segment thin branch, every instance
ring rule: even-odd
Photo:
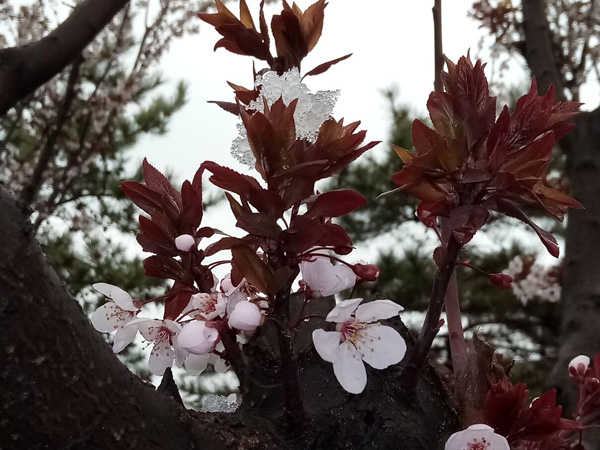
[[[436,91],[443,91],[443,85],[441,75],[444,64],[442,30],[442,0],[435,0],[434,6],[432,10],[434,26],[434,60],[435,66],[434,89]]]
[[[54,156],[56,144],[69,113],[72,103],[76,96],[76,87],[79,76],[80,68],[84,58],[80,55],[74,61],[70,72],[64,97],[56,118],[55,124],[47,139],[45,144],[40,153],[40,155],[32,176],[29,182],[23,189],[21,193],[21,197],[28,205],[32,202],[36,196],[40,188],[43,181],[43,175],[51,160]]]

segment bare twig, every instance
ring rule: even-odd
[[[27,204],[31,203],[36,196],[43,181],[43,175],[54,154],[57,141],[61,133],[64,124],[67,119],[73,101],[76,96],[76,87],[79,76],[79,71],[80,67],[83,62],[83,58],[80,54],[74,61],[70,72],[64,97],[57,115],[56,121],[54,126],[47,138],[44,146],[42,149],[32,176],[29,182],[23,189],[21,193],[21,197]]]

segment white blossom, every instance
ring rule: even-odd
[[[343,264],[333,265],[329,259],[324,257],[315,257],[310,260],[302,261],[300,267],[303,282],[309,286],[312,292],[314,297],[324,297],[336,294],[344,290],[352,287],[356,282],[356,275],[351,268]]]
[[[156,375],[162,376],[167,368],[172,366],[175,355],[174,347],[177,347],[177,336],[181,330],[181,326],[177,323],[168,319],[163,320],[142,318],[132,320],[125,328],[136,328],[148,342],[154,343],[149,360],[149,367],[151,372]]]
[[[529,302],[534,300],[543,301],[554,303],[559,301],[561,296],[561,287],[558,279],[555,273],[555,268],[547,268],[540,264],[529,262],[529,264],[524,264],[524,257],[518,256],[509,262],[509,266],[503,273],[511,276],[513,279],[512,287],[514,295],[525,305]]]
[[[141,303],[138,301],[134,301],[128,293],[118,287],[105,283],[97,283],[91,286],[96,290],[110,299],[110,301],[97,309],[93,314],[91,318],[91,323],[97,331],[104,332],[111,332],[116,330],[113,343],[113,352],[117,353],[121,351],[134,340],[138,329],[125,327],[141,310]]]
[[[319,328],[313,332],[313,342],[318,353],[326,361],[333,363],[334,374],[341,385],[346,391],[356,394],[360,393],[365,389],[367,378],[366,371],[363,361],[376,369],[384,369],[391,365],[396,364],[402,360],[406,351],[406,343],[397,331],[390,327],[381,325],[378,321],[396,316],[404,308],[389,300],[378,300],[358,306],[362,301],[361,297],[340,302],[326,317],[327,321],[336,323],[336,331],[325,331]]]
[[[496,434],[490,426],[483,424],[473,424],[465,430],[454,433],[448,440],[445,445],[445,450],[510,450],[507,440],[503,436]]]
[[[226,306],[226,301],[225,296],[215,291],[210,294],[202,293],[195,294],[191,296],[191,303],[192,311],[197,313],[205,319],[208,320],[212,320],[218,317],[223,317]]]

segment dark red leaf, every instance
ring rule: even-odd
[[[208,101],[208,103],[216,104],[224,110],[237,116],[240,114],[239,107],[238,103],[219,101]]]
[[[164,279],[170,279],[183,282],[189,278],[181,263],[172,258],[155,255],[145,259],[143,262],[146,275],[149,276]]]
[[[126,196],[145,212],[151,215],[161,208],[160,200],[161,196],[141,183],[133,181],[123,181],[120,186]]]
[[[253,249],[245,245],[236,245],[231,248],[234,263],[246,279],[257,289],[261,292],[266,294],[270,293],[268,287],[272,282],[272,275],[271,271]]]
[[[154,253],[165,256],[177,256],[179,253],[175,245],[174,238],[168,235],[164,230],[149,219],[143,216],[139,216],[140,227],[142,232],[137,235],[137,239],[144,251]]]
[[[289,228],[283,231],[281,235],[282,248],[293,253],[301,253],[315,246],[325,234],[326,230],[322,224],[317,220],[311,219],[305,216],[295,216]]]
[[[347,214],[362,206],[366,205],[367,201],[362,195],[355,191],[351,190],[337,190],[320,194],[309,208],[305,215],[307,217],[324,217],[328,218],[339,217]]]
[[[520,220],[530,226],[536,233],[551,255],[558,258],[559,254],[559,248],[556,239],[548,232],[542,229],[533,222],[521,208],[518,204],[510,200],[504,199],[497,199],[495,202],[495,208],[491,208],[501,213]]]
[[[305,74],[303,78],[307,76],[313,76],[324,73],[325,72],[332,66],[352,56],[352,53],[341,57],[321,64],[316,67]]]
[[[244,230],[253,235],[270,238],[271,239],[278,240],[282,232],[281,228],[272,217],[261,213],[248,213],[250,214],[245,214],[237,221],[236,226]]]

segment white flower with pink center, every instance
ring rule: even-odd
[[[145,339],[153,344],[149,361],[149,367],[151,372],[156,375],[162,376],[167,368],[172,366],[175,356],[175,352],[174,348],[177,344],[177,336],[181,331],[181,326],[177,323],[168,319],[163,320],[153,319],[139,318],[131,321],[126,327],[136,328]]]
[[[446,443],[445,450],[510,450],[507,440],[503,436],[496,434],[490,426],[483,424],[474,424],[464,430],[453,434]]]
[[[357,278],[353,270],[349,267],[343,264],[333,265],[329,259],[324,257],[315,257],[300,263],[300,267],[303,282],[309,286],[312,292],[314,297],[327,297],[338,293],[355,285]]]
[[[113,352],[117,353],[121,351],[134,340],[138,329],[125,327],[141,310],[142,303],[138,300],[133,300],[131,296],[123,290],[115,286],[105,283],[97,283],[92,285],[93,288],[111,300],[97,309],[93,314],[91,318],[91,323],[97,331],[104,332],[111,332],[116,331],[113,343]]]
[[[397,316],[403,308],[399,305],[389,300],[379,300],[360,305],[362,299],[358,298],[339,302],[326,318],[327,321],[336,323],[336,331],[327,331],[320,329],[313,331],[313,342],[318,353],[326,361],[333,363],[334,374],[344,389],[350,393],[359,394],[365,389],[367,379],[366,370],[363,361],[376,369],[384,369],[401,361],[406,353],[406,343],[397,331],[390,327],[381,325],[378,321]]]
[[[207,320],[212,320],[218,317],[222,317],[225,313],[226,306],[226,302],[223,296],[214,290],[211,294],[203,293],[198,293],[191,296],[191,305],[193,309],[190,315],[198,314]]]

